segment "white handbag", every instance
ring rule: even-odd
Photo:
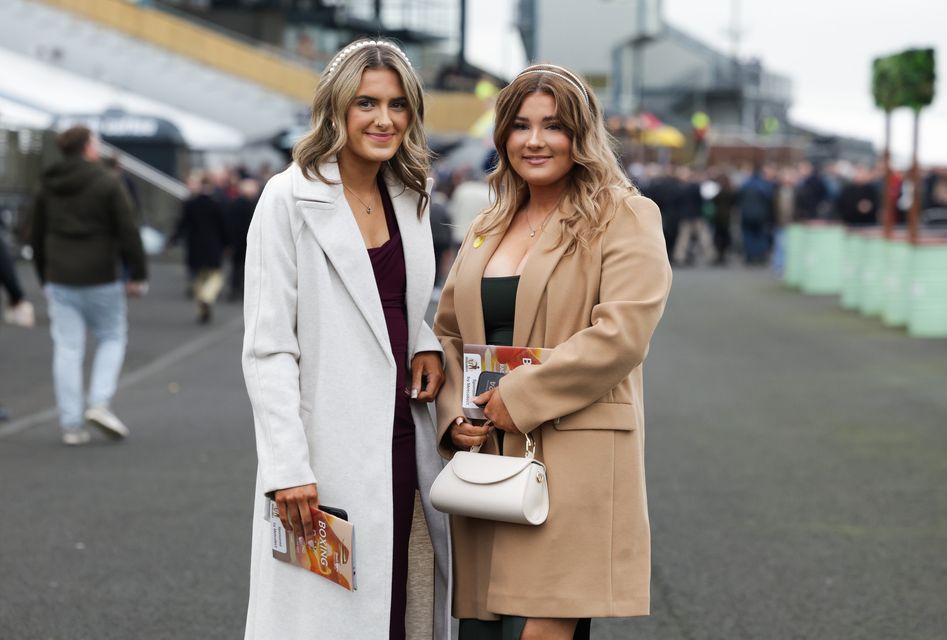
[[[535,446],[533,441],[527,433],[526,455],[522,457],[483,454],[479,453],[479,446],[467,451],[457,452],[435,479],[430,491],[431,504],[440,511],[456,515],[521,524],[538,525],[544,523],[549,513],[549,503],[546,468],[542,462],[534,459]]]

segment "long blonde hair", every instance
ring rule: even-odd
[[[316,88],[312,106],[312,129],[293,147],[293,158],[307,178],[331,183],[320,171],[320,165],[333,156],[337,156],[347,143],[346,120],[347,113],[357,94],[363,72],[369,69],[385,69],[393,71],[399,78],[405,91],[411,117],[401,144],[396,153],[386,164],[387,170],[407,188],[419,194],[418,214],[420,218],[429,198],[426,191],[426,181],[430,166],[430,155],[423,126],[424,112],[423,90],[420,79],[411,66],[406,56],[394,43],[379,39],[371,40],[363,39],[352,43],[338,53],[322,75]]]
[[[560,221],[560,241],[568,242],[567,251],[573,252],[579,244],[587,249],[591,241],[604,230],[609,220],[609,214],[621,206],[626,198],[639,194],[618,162],[613,140],[606,130],[600,105],[594,94],[577,74],[558,66],[542,64],[527,68],[498,94],[494,138],[499,163],[489,177],[489,184],[496,198],[475,230],[476,235],[485,235],[502,230],[529,199],[528,185],[511,167],[506,144],[516,117],[525,98],[536,93],[545,93],[555,99],[557,120],[572,139],[572,159],[575,163],[571,171],[571,178],[561,205],[570,214]]]

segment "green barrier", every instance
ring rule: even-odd
[[[843,275],[843,281],[840,302],[841,306],[846,309],[858,309],[861,295],[861,262],[864,253],[867,237],[864,232],[849,230],[846,234],[844,254]]]
[[[909,298],[909,304],[907,328],[909,335],[916,337],[947,337],[947,239],[941,238],[923,239],[914,249]]]
[[[801,224],[790,224],[786,232],[786,260],[784,274],[784,281],[789,285],[797,288],[801,287],[804,274],[804,254],[806,242],[806,227]]]
[[[881,316],[883,324],[894,327],[899,327],[907,325],[909,305],[909,288],[914,248],[903,235],[886,241],[885,246],[885,270],[882,287],[882,301]]]
[[[881,313],[884,297],[884,287],[885,251],[886,243],[885,239],[879,235],[872,235],[867,238],[863,253],[861,277],[861,294],[858,308],[865,316],[876,316]]]
[[[845,230],[840,224],[811,223],[807,226],[804,259],[805,266],[801,284],[803,293],[820,295],[829,294],[837,294],[842,291]]]

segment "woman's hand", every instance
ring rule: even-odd
[[[416,353],[411,362],[412,380],[411,387],[408,391],[411,397],[422,402],[430,402],[434,401],[444,381],[441,353],[434,351]],[[422,388],[423,382],[427,383]]]
[[[308,541],[314,534],[314,528],[310,508],[318,508],[318,495],[316,483],[274,491],[274,500],[277,504],[280,520],[286,530],[291,530],[298,538],[301,534]]]
[[[481,445],[485,443],[489,434],[493,431],[493,426],[475,426],[465,421],[464,417],[458,417],[452,423],[450,429],[450,434],[451,440],[456,449],[461,450],[466,450],[472,447]]]
[[[484,407],[484,415],[489,420],[498,428],[504,431],[512,433],[519,433],[502,399],[499,387],[495,387],[471,399],[476,405]]]

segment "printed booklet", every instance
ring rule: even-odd
[[[313,539],[306,541],[287,532],[280,521],[276,502],[267,498],[267,520],[272,526],[272,553],[274,558],[306,569],[331,581],[351,591],[356,590],[354,559],[354,529],[352,524],[341,518],[317,509],[311,508],[315,534]]]
[[[553,349],[505,346],[465,344],[463,349],[464,379],[462,398],[462,408],[465,418],[484,421],[483,409],[472,402],[473,398],[498,385],[501,377],[521,365],[539,365],[551,356]]]

